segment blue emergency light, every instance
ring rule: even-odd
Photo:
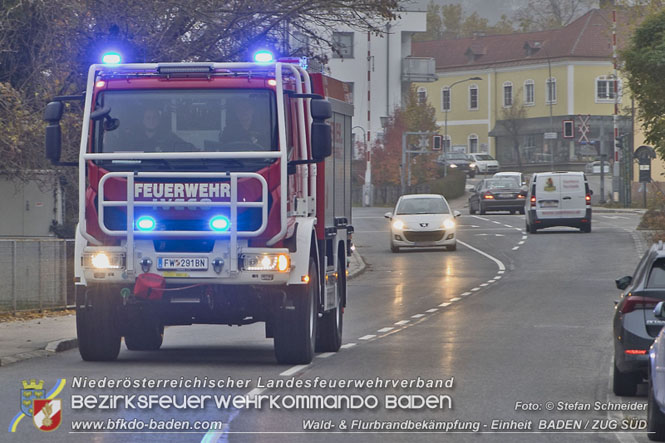
[[[137,219],[136,224],[137,230],[145,232],[154,230],[156,226],[156,222],[154,218],[149,216],[142,216]]]
[[[219,215],[211,218],[209,225],[212,230],[220,232],[228,230],[230,226],[230,222],[228,218],[224,216]]]
[[[119,53],[115,52],[107,52],[102,55],[102,62],[105,64],[117,64],[121,63],[122,59],[121,55]]]
[[[270,63],[274,61],[274,56],[271,51],[265,50],[259,50],[254,53],[254,61],[258,63]]]

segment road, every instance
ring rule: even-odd
[[[21,379],[43,379],[47,390],[63,377],[68,385],[58,397],[64,399],[62,427],[48,435],[49,441],[218,441],[223,442],[348,441],[526,441],[623,442],[646,441],[645,434],[609,431],[588,433],[590,425],[611,426],[623,417],[645,418],[645,412],[547,411],[548,402],[587,405],[623,402],[641,405],[647,401],[644,395],[631,399],[614,398],[609,385],[612,357],[611,322],[614,301],[618,296],[613,279],[631,273],[638,259],[633,233],[639,217],[634,214],[595,214],[591,235],[567,228],[545,230],[533,235],[524,233],[524,216],[501,214],[471,217],[465,209],[458,221],[458,251],[418,250],[390,253],[384,208],[358,208],[354,211],[355,243],[368,265],[366,272],[349,282],[349,301],[345,316],[344,349],[336,354],[321,354],[307,367],[283,367],[274,362],[272,340],[264,338],[262,326],[235,328],[216,326],[171,327],[166,330],[164,346],[159,352],[131,352],[123,349],[118,361],[110,363],[83,363],[76,350],[0,368],[0,408],[7,424],[17,412]],[[319,394],[326,396],[357,395],[365,401],[375,395],[380,405],[355,409],[280,409],[272,407],[218,409],[211,401],[202,409],[72,409],[72,395],[105,394],[249,394],[256,399],[266,395]],[[222,431],[203,433],[70,433],[73,420],[103,420],[110,419],[216,420],[227,424]],[[74,377],[96,379],[192,379],[249,380],[248,385],[217,389],[96,389],[71,387]],[[258,386],[273,381],[355,380],[440,381],[448,385],[436,388],[406,387],[280,389]],[[404,422],[449,422],[462,430],[448,435],[418,431],[379,433],[361,428],[386,420]],[[502,433],[492,429],[493,420],[503,420],[504,426],[531,426],[535,431],[542,420],[574,420],[558,424],[589,426],[574,432]],[[386,396],[433,396],[431,409],[407,410],[408,403],[387,411]],[[35,442],[45,438],[26,418],[7,441]],[[310,419],[336,426],[332,429],[303,433],[303,422]],[[360,428],[349,432],[354,420],[362,421]],[[467,432],[476,425],[480,434]],[[338,433],[345,423],[347,435]]]

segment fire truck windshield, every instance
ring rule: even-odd
[[[98,94],[95,109],[110,108],[107,117],[94,121],[93,152],[106,153],[133,152],[225,152],[278,150],[276,107],[274,93],[268,90],[240,89],[188,90],[163,90],[142,90],[104,91]]]

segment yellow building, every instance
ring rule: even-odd
[[[611,10],[594,9],[565,27],[557,30],[421,42],[414,42],[412,48],[413,58],[434,58],[436,81],[415,83],[420,99],[429,101],[436,109],[436,116],[446,148],[468,152],[487,152],[496,157],[504,169],[520,168],[526,171],[554,168],[559,169],[582,169],[587,162],[597,159],[600,150],[612,161],[614,149],[613,115],[616,100],[620,108],[619,134],[632,134],[631,99],[627,94],[621,95],[622,80],[617,84],[618,98],[615,92],[614,68],[612,58]],[[618,13],[619,35],[626,35],[622,13]]]

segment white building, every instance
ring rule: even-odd
[[[353,94],[353,103],[355,108],[353,124],[362,128],[365,133],[361,135],[362,130],[354,129],[356,140],[360,141],[364,135],[368,143],[374,142],[377,138],[382,136],[382,119],[390,115],[395,108],[401,105],[404,88],[411,82],[433,80],[420,75],[414,75],[414,71],[428,72],[431,64],[431,74],[434,74],[433,60],[428,58],[418,59],[409,58],[411,51],[411,40],[414,33],[426,31],[426,12],[400,12],[400,18],[384,26],[386,32],[381,36],[373,35],[348,28],[337,28],[333,33],[333,38],[340,50],[338,54],[329,54],[329,62],[326,69],[332,77],[348,83]]]

